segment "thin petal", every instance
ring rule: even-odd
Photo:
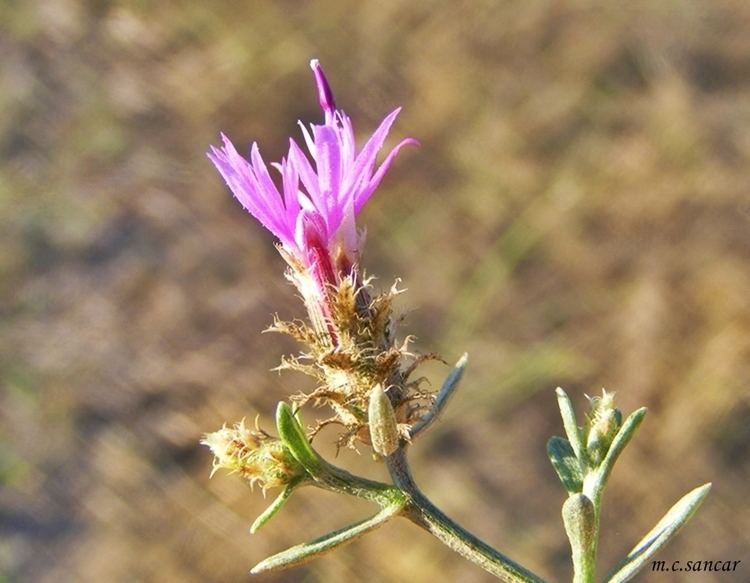
[[[401,109],[397,108],[387,116],[381,123],[364,146],[356,159],[352,172],[353,176],[359,176],[363,173],[370,175],[374,166],[377,154],[381,148],[387,136],[390,129]]]
[[[304,187],[305,187],[308,196],[320,213],[326,213],[325,201],[321,197],[318,181],[318,178],[309,161],[302,151],[293,139],[290,139],[289,161],[294,164]]]
[[[341,146],[342,164],[343,168],[347,169],[351,168],[355,161],[356,149],[353,127],[349,118],[342,112],[338,110],[337,115],[340,124],[337,128],[337,132]]]
[[[273,211],[275,215],[279,216],[283,214],[282,198],[276,186],[269,175],[268,170],[260,154],[258,146],[255,141],[251,147],[251,160],[254,171],[269,209]]]
[[[219,172],[234,195],[243,207],[259,219],[258,214],[264,213],[257,203],[255,193],[259,187],[248,162],[243,163],[230,141],[223,149],[211,146],[211,150],[207,155]],[[239,161],[233,158],[233,152],[238,157]]]
[[[334,128],[325,125],[313,127],[316,146],[318,154],[316,158],[318,181],[322,197],[325,199],[327,212],[325,218],[331,232],[335,231],[341,220],[342,208],[339,199],[342,167],[339,140]]]
[[[354,198],[354,208],[355,214],[358,214],[371,195],[378,186],[402,147],[409,145],[420,146],[419,142],[415,139],[411,138],[407,138],[401,142],[395,147],[390,152],[366,187],[359,192],[355,193]]]
[[[240,155],[230,140],[222,134],[224,148],[217,148],[212,146],[208,156],[224,179],[227,185],[243,207],[279,239],[283,242],[293,241],[293,232],[286,223],[283,216],[277,212],[277,207],[268,204],[269,199],[275,194],[278,200],[279,195],[275,188],[273,193],[266,192],[260,183],[251,164]]]
[[[286,220],[286,224],[292,233],[296,224],[297,217],[300,213],[299,194],[299,178],[295,166],[285,159],[282,159],[281,167],[282,173],[282,180]]]
[[[303,134],[304,139],[308,149],[314,160],[316,158],[317,154],[315,143],[310,134],[306,126],[300,121],[297,122]]]

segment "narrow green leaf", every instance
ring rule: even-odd
[[[375,529],[397,514],[401,509],[403,505],[394,505],[383,509],[371,518],[327,534],[315,540],[292,547],[268,558],[258,564],[251,570],[252,574],[285,569],[297,566],[321,556],[343,545],[353,541],[370,531]]]
[[[300,481],[298,481],[287,484],[280,493],[261,515],[259,515],[250,528],[250,532],[254,534],[272,518],[282,507]]]
[[[457,362],[454,367],[444,381],[438,394],[436,400],[435,408],[439,411],[445,406],[460,382],[468,362],[468,353],[464,353]]]
[[[631,439],[647,413],[647,409],[643,407],[630,414],[618,431],[614,438],[604,459],[600,465],[598,478],[599,488],[603,488],[619,456]]]
[[[580,429],[578,425],[572,404],[567,394],[562,388],[558,387],[556,391],[557,398],[563,424],[568,439],[576,457],[579,461],[582,470],[585,466],[587,458]]]
[[[421,418],[412,428],[410,432],[412,438],[427,428],[435,420],[445,407],[458,386],[468,362],[468,353],[464,353],[444,381],[432,407],[430,411]]]
[[[302,428],[296,418],[290,406],[283,401],[278,404],[276,417],[277,429],[282,440],[286,446],[301,465],[314,477],[318,474],[323,464],[321,459],[311,446]]]
[[[691,491],[678,501],[657,524],[628,554],[610,573],[604,583],[623,583],[633,578],[649,561],[652,557],[672,539],[677,532],[694,514],[700,506],[710,490],[712,484],[708,483]]]
[[[551,462],[566,490],[571,494],[581,493],[583,486],[583,477],[581,471],[580,465],[569,441],[560,437],[554,436],[547,442],[547,452]]]

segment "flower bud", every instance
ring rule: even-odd
[[[273,437],[256,427],[254,431],[247,428],[243,419],[230,428],[225,425],[219,430],[205,435],[200,444],[208,446],[215,457],[211,476],[221,468],[240,474],[252,487],[257,482],[264,491],[268,488],[283,486],[301,477],[306,472],[279,439]]]
[[[568,497],[564,503],[562,509],[562,513],[565,530],[573,548],[573,552],[584,552],[594,544],[596,539],[596,513],[593,502],[581,492]]]
[[[386,457],[391,454],[399,447],[399,435],[396,417],[392,404],[379,383],[370,392],[368,415],[370,435],[372,446],[375,452],[381,456]]]
[[[586,448],[589,458],[596,466],[601,463],[606,455],[613,440],[622,423],[622,414],[614,405],[614,393],[607,393],[604,389],[601,397],[589,398],[591,408],[588,416],[589,428],[587,437]]]

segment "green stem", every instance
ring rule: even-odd
[[[290,406],[285,401],[278,404],[276,416],[277,426],[281,439],[297,461],[304,467],[313,484],[321,488],[347,494],[378,503],[382,507],[403,504],[405,497],[398,489],[390,485],[366,479],[352,474],[327,462],[312,448],[306,435]]]
[[[337,466],[324,462],[324,470],[317,475],[313,484],[325,489],[347,494],[377,503],[382,507],[389,507],[406,503],[407,496],[399,488],[383,483],[356,476]]]
[[[590,537],[584,548],[573,551],[574,556],[579,552],[580,563],[577,565],[574,557],[574,583],[594,583],[599,541],[602,498],[605,485],[617,459],[631,439],[646,415],[646,408],[641,408],[630,414],[616,434],[603,461],[595,468],[588,469],[584,477],[582,492],[592,503],[594,512]],[[562,403],[568,398],[560,389],[558,396]],[[565,406],[561,404],[561,409],[565,420]]]
[[[399,448],[395,453],[387,458],[388,467],[395,485],[408,496],[409,500],[402,511],[402,515],[430,533],[450,548],[498,578],[509,583],[544,583],[544,580],[496,550],[456,523],[431,503],[427,497],[418,488],[411,475],[403,448]]]
[[[322,488],[359,497],[378,503],[383,510],[377,517],[351,528],[316,541],[310,546],[294,548],[294,559],[307,558],[321,551],[327,551],[352,538],[345,533],[359,535],[359,528],[363,534],[398,513],[432,534],[447,546],[502,580],[511,583],[545,583],[542,579],[494,549],[454,522],[433,505],[422,493],[412,479],[407,463],[403,444],[398,447],[394,453],[386,458],[394,485],[384,484],[356,476],[323,460],[312,447],[289,405],[282,402],[277,409],[277,427],[280,436],[295,458],[304,468],[312,483]],[[279,568],[287,563],[288,556],[282,554],[274,559],[272,568]],[[458,365],[459,372],[465,364],[465,360]]]

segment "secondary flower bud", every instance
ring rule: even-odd
[[[587,438],[586,447],[589,458],[593,463],[598,465],[604,458],[614,438],[622,423],[622,414],[614,405],[614,393],[607,393],[604,389],[601,397],[589,398],[591,407],[588,417],[589,427]]]
[[[373,448],[376,453],[385,457],[391,454],[399,447],[399,435],[396,417],[392,404],[379,383],[371,390],[368,413],[370,436]]]
[[[205,435],[200,443],[209,447],[215,457],[211,476],[220,469],[226,469],[233,473],[237,473],[252,486],[257,482],[264,491],[268,488],[283,486],[303,476],[305,472],[280,440],[271,436],[258,428],[251,430],[246,427],[243,419],[230,428],[225,425],[219,430]]]
[[[580,493],[570,495],[564,503],[562,509],[563,522],[569,539],[572,544],[574,553],[583,551],[591,547],[595,540],[596,534],[596,518],[594,505],[588,497]]]

